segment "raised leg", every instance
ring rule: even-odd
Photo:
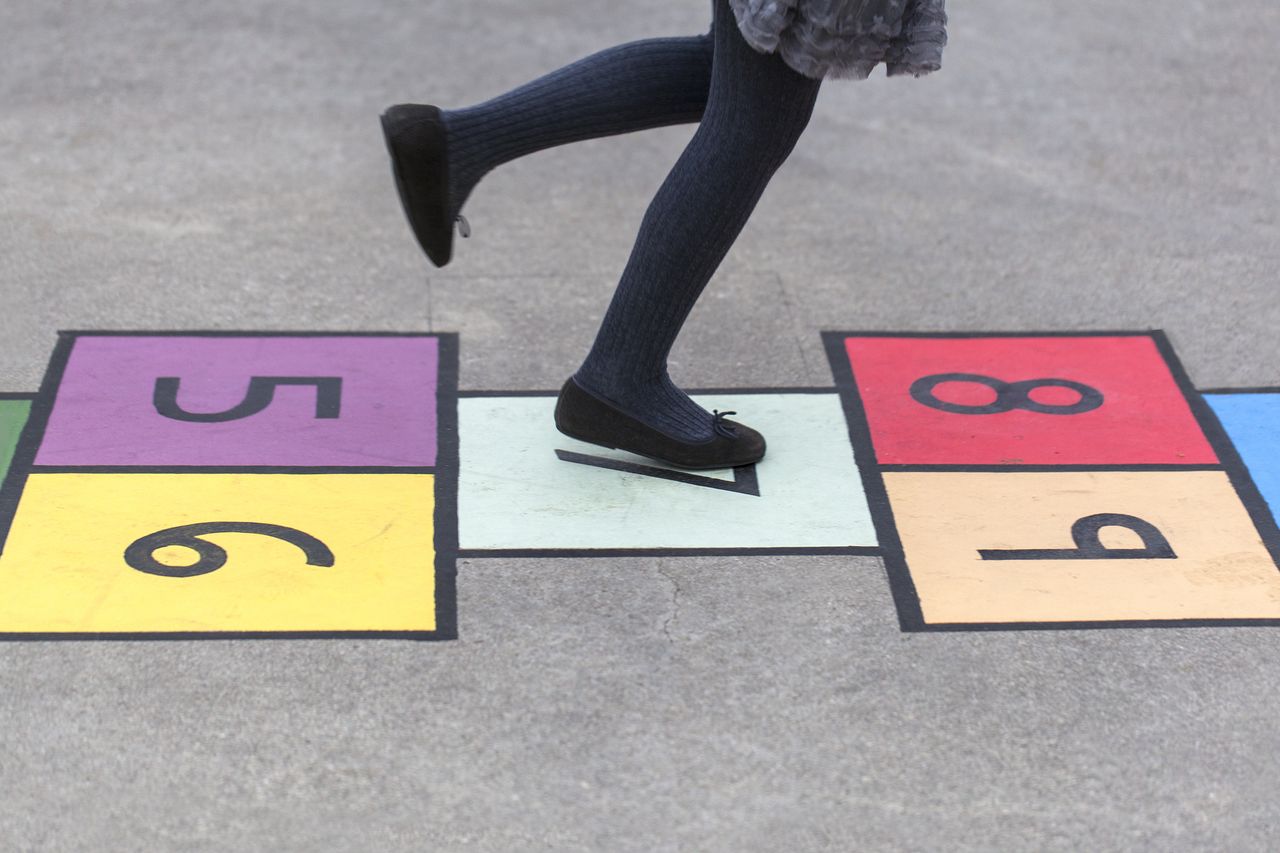
[[[580,140],[675,124],[698,122],[703,114],[709,91],[713,51],[711,33],[698,36],[645,39],[623,44],[595,53],[476,106],[441,112],[448,133],[451,209],[456,215],[479,180],[497,165],[546,148]]]

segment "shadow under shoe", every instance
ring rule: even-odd
[[[766,444],[762,435],[749,427],[723,418],[717,412],[712,438],[702,442],[687,442],[672,438],[626,414],[582,388],[571,378],[565,382],[559,395],[555,411],[555,425],[560,432],[578,440],[608,448],[624,450],[687,469],[725,469],[758,462],[765,454]]]
[[[438,108],[432,105],[400,104],[389,108],[381,115],[381,123],[401,204],[416,239],[433,264],[441,268],[450,262],[453,246],[454,220],[458,222],[462,236],[469,237],[469,226],[462,216],[451,217],[449,206],[449,171],[446,129]]]

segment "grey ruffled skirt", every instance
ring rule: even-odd
[[[762,53],[777,53],[789,67],[810,78],[866,79],[878,63],[885,62],[887,76],[911,75],[918,77],[941,68],[941,56],[947,40],[944,0],[729,0],[740,30],[751,47]]]

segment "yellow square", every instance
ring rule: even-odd
[[[116,474],[46,473],[29,476],[0,564],[0,633],[301,632],[430,632],[436,630],[436,576],[433,537],[434,477],[426,474]],[[247,531],[202,533],[199,539],[225,552],[225,564],[201,574],[179,577],[200,555],[190,547],[151,547],[151,534],[190,525]]]
[[[997,473],[891,472],[884,474],[891,505],[926,624],[1077,622],[1172,620],[1272,619],[1280,617],[1280,574],[1246,510],[1223,471],[1188,472],[1014,472]],[[1078,521],[1105,515],[1133,517],[1154,526],[1174,555],[1162,558],[1020,559],[984,558],[980,551],[1073,551],[1078,544],[1071,531]],[[1097,541],[1106,548],[1139,551],[1145,547],[1139,532],[1114,526],[1097,531]]]

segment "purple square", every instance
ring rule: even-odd
[[[431,467],[436,463],[436,401],[439,343],[433,336],[362,336],[144,335],[79,335],[75,340],[35,464],[47,466],[184,466]]]

